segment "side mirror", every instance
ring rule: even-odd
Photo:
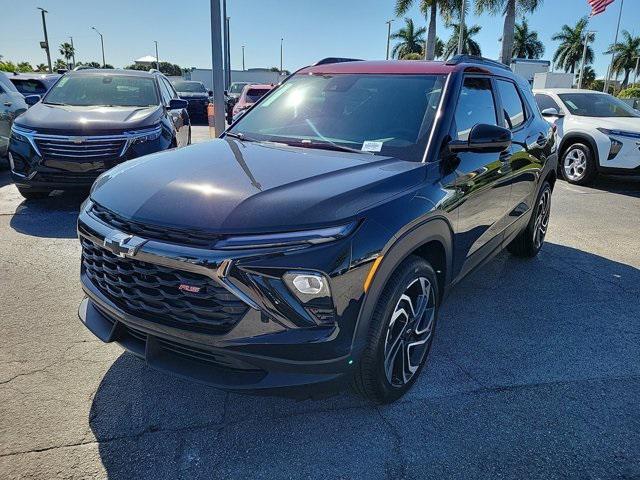
[[[33,106],[41,100],[41,96],[39,95],[28,95],[24,97],[24,99],[25,103],[29,106]]]
[[[171,99],[169,103],[168,110],[186,109],[188,105],[188,101],[187,100],[179,99]]]
[[[449,148],[450,152],[466,152],[468,151],[480,153],[498,153],[506,150],[511,146],[512,140],[512,135],[510,130],[496,125],[482,124],[476,124],[471,130],[469,134],[468,140],[457,140],[449,143]]]
[[[213,96],[213,92],[212,90],[208,90],[208,94],[210,97]],[[225,93],[226,96],[226,89],[224,93]]]
[[[558,109],[551,107],[552,108],[547,108],[541,111],[541,114],[545,117],[562,117],[565,115],[558,111]]]
[[[224,90],[223,92],[224,96],[228,96],[229,95],[228,90]],[[213,93],[214,92],[210,91],[210,95],[213,95]]]

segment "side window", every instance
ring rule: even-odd
[[[505,121],[505,127],[512,129],[515,129],[524,123],[526,119],[525,112],[521,97],[517,90],[515,85],[511,82],[503,80],[497,80],[497,87],[500,95]]]
[[[561,112],[561,108],[557,103],[551,96],[544,94],[535,94],[535,99],[540,111],[550,108],[555,108],[559,112]]]
[[[158,77],[157,79],[163,104],[168,105],[170,100],[172,97],[167,87],[162,80],[162,78]]]
[[[490,80],[486,78],[481,78],[467,77],[464,81],[463,85],[456,109],[455,116],[455,134],[458,140],[467,140],[471,129],[478,123],[497,125],[496,110]]]
[[[175,98],[177,98],[177,95],[175,91],[169,81],[162,77],[161,76],[161,81],[164,85],[167,90],[170,99]]]

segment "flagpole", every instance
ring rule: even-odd
[[[604,84],[603,92],[608,93],[608,90],[610,75],[612,73],[614,60],[615,60],[615,54],[616,53],[612,52],[612,56],[610,64],[608,69],[606,78]],[[614,45],[617,44],[618,37],[621,18],[622,10],[623,10],[624,0],[621,0],[616,32],[615,36]]]

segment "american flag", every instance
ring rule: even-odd
[[[592,17],[599,14],[604,12],[607,6],[614,2],[614,0],[587,0],[592,9],[590,16]]]

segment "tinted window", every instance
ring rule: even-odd
[[[13,84],[7,77],[4,73],[0,72],[0,85],[2,88],[3,92],[18,92]]]
[[[189,81],[173,81],[172,84],[176,91],[181,92],[198,93],[207,92],[203,84],[199,82]]]
[[[638,113],[631,107],[623,102],[608,94],[590,93],[572,93],[568,94],[559,94],[560,98],[571,113],[578,116],[599,117],[639,117]]]
[[[270,90],[267,89],[249,89],[246,93],[245,97],[247,102],[251,103],[255,103],[256,102]]]
[[[501,80],[497,80],[497,87],[499,92],[505,120],[505,127],[512,129],[517,128],[525,122],[525,114],[522,100],[515,86],[512,82]]]
[[[535,99],[540,111],[551,108],[555,108],[559,112],[561,112],[561,109],[554,99],[548,95],[542,94],[535,94]]]
[[[169,81],[168,79],[161,77],[161,81],[165,84],[170,96],[170,98],[177,98],[178,96],[176,91]]]
[[[457,105],[455,115],[455,131],[458,140],[467,140],[471,130],[477,123],[497,125],[495,104],[490,80],[485,78],[480,78],[466,77],[463,86]]]
[[[165,83],[162,78],[158,78],[158,82],[162,98],[164,104],[168,105],[170,101],[173,97],[173,94],[169,88]]]
[[[18,91],[24,95],[31,95],[36,94],[41,95],[47,92],[47,86],[42,81],[31,79],[13,79],[12,81]]]
[[[239,83],[235,82],[237,83],[232,83],[230,87],[229,92],[233,94],[240,94],[244,88],[247,84],[245,83]]]
[[[324,75],[296,75],[279,87],[241,119],[231,130],[257,140],[266,140],[313,148],[314,144],[329,148],[344,147],[421,162],[443,88],[444,75],[421,75],[329,74]]]
[[[51,89],[44,99],[44,103],[83,106],[149,106],[159,104],[153,79],[148,77],[140,77],[124,75],[81,74],[64,76]]]

